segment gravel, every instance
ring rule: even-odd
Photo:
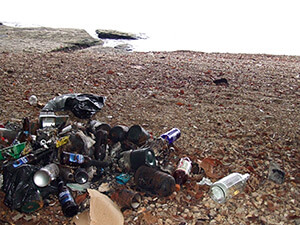
[[[94,118],[112,125],[123,124],[129,126],[136,124],[141,125],[148,131],[157,136],[174,127],[178,127],[183,135],[176,141],[176,152],[170,155],[169,162],[174,168],[181,157],[188,156],[196,163],[207,157],[220,160],[224,176],[232,172],[249,173],[250,177],[247,183],[245,191],[221,205],[212,201],[208,194],[208,189],[197,184],[206,174],[192,175],[187,183],[180,190],[165,198],[144,195],[142,204],[136,211],[127,210],[123,213],[127,224],[298,224],[300,216],[299,192],[300,182],[299,164],[300,130],[299,126],[300,116],[300,57],[290,56],[208,53],[187,51],[165,52],[133,52],[111,51],[106,48],[95,47],[73,52],[32,53],[20,52],[4,52],[0,54],[0,122],[17,121],[27,116],[32,120],[37,118],[40,110],[39,106],[31,106],[27,99],[32,95],[37,96],[39,104],[43,105],[58,94],[75,93],[91,93],[107,97],[106,105]],[[50,221],[54,224],[68,224],[70,220],[63,216],[58,203],[44,208],[32,215],[32,220],[20,218],[14,221],[19,213],[8,209],[3,203],[4,193],[0,191],[0,219],[3,224],[46,224]],[[286,173],[284,183],[278,184],[268,180],[269,165],[272,160]],[[217,85],[213,81],[225,77],[229,85]]]

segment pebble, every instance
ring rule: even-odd
[[[163,220],[162,219],[158,219],[158,221],[157,221],[159,225],[163,225]]]
[[[15,222],[24,216],[20,213],[17,214],[13,217],[12,218],[13,221]]]
[[[168,224],[173,224],[172,220],[168,219],[166,219],[165,223]]]

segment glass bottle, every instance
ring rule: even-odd
[[[48,153],[49,154],[53,152],[53,149],[44,149],[42,148],[37,150],[33,153],[28,154],[10,163],[9,166],[13,166],[11,167],[16,168],[24,164],[28,164],[26,163],[33,164],[38,163],[40,160],[46,157],[48,157]]]
[[[90,167],[88,166],[104,167],[108,166],[108,163],[103,161],[94,160],[92,159],[88,156],[80,154],[74,153],[66,152],[62,151],[60,155],[60,163],[64,165],[77,166]]]
[[[140,149],[125,151],[121,153],[122,157],[119,162],[119,163],[124,165],[124,166],[127,170],[134,169],[132,170],[137,170],[140,166],[145,165],[152,166],[156,166],[156,160],[155,155],[152,149],[148,148],[142,148]]]
[[[174,178],[175,178],[176,184],[182,185],[183,184],[187,181],[190,175],[192,167],[192,163],[190,159],[187,157],[183,157],[185,158],[181,158],[177,167],[173,174]]]
[[[74,199],[70,191],[67,186],[66,187],[64,183],[61,179],[58,183],[58,195],[59,201],[61,205],[63,213],[66,217],[71,217],[75,216],[78,212],[79,208]]]
[[[137,186],[143,190],[151,191],[151,192],[160,196],[165,197],[171,195],[175,190],[175,181],[174,177],[169,174],[162,171],[156,168],[143,165],[136,170],[134,177],[134,180],[137,185]]]
[[[87,182],[89,180],[89,176],[87,171],[83,168],[77,168],[74,174],[75,183],[76,182],[80,184],[83,184]]]
[[[247,180],[249,179],[250,175],[247,173],[243,175],[238,173],[233,173],[229,175],[212,184],[210,188],[210,195],[212,199],[216,202],[221,203],[223,203],[228,199],[240,193],[244,188]]]
[[[30,122],[28,118],[29,117],[25,117],[23,120],[23,125],[22,129],[18,135],[18,138],[17,136],[18,141],[22,143],[22,142],[29,141],[30,141],[31,137],[30,124]]]
[[[117,143],[119,141],[121,142],[125,140],[126,138],[127,133],[129,129],[127,126],[121,125],[117,125],[110,129],[108,138],[114,143]]]
[[[25,213],[32,213],[42,208],[43,208],[44,204],[40,191],[37,188],[36,190],[32,190],[29,195],[27,195],[25,200],[21,208],[21,211]]]
[[[139,125],[134,125],[130,127],[127,133],[127,139],[138,146],[141,146],[145,144],[150,137],[150,135],[144,128]]]

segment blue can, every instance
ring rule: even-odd
[[[179,138],[181,134],[180,130],[178,128],[174,128],[165,133],[161,135],[161,138],[166,139],[169,143],[170,144],[171,144]]]

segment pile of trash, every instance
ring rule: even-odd
[[[97,189],[115,202],[122,209],[130,208],[134,209],[138,208],[142,199],[141,192],[162,197],[169,196],[189,179],[194,164],[188,156],[180,159],[176,168],[170,168],[169,155],[176,150],[174,143],[181,135],[179,128],[174,128],[156,137],[139,125],[128,126],[120,125],[115,126],[92,119],[92,116],[104,107],[105,97],[88,94],[67,94],[55,98],[48,102],[41,111],[37,123],[32,123],[26,116],[21,124],[8,122],[0,125],[0,160],[3,177],[2,190],[5,194],[4,203],[11,209],[26,213],[32,213],[46,206],[47,200],[56,195],[61,205],[62,211],[66,217],[73,217],[86,209],[88,199],[87,190],[90,196],[98,195],[92,191]],[[250,175],[246,174],[233,173],[213,183],[208,179],[204,179],[198,184],[210,186],[210,194],[213,200],[219,203],[223,203],[229,198],[234,196],[242,191]],[[211,159],[205,159],[199,164],[206,174],[216,174],[213,170],[217,167],[219,161]],[[69,115],[55,115],[56,111],[72,111],[77,118],[86,119],[85,123],[70,121]],[[283,183],[284,173],[276,167],[277,174],[273,175]],[[34,96],[28,100],[34,105],[38,102]],[[128,188],[127,182],[133,184]],[[78,197],[75,202],[74,195]]]

